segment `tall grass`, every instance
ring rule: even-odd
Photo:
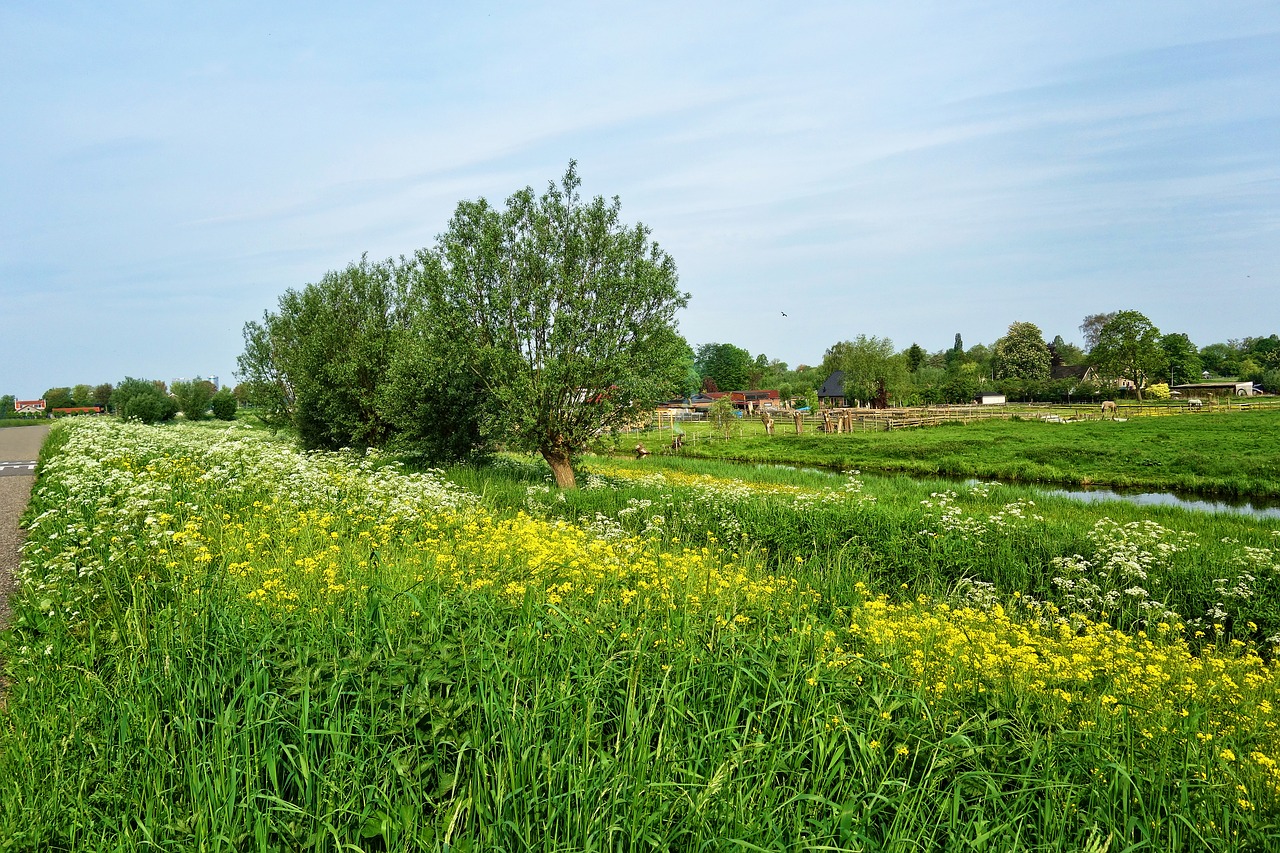
[[[1191,641],[1243,639],[1270,656],[1280,638],[1280,543],[1275,522],[1239,516],[1116,503],[1090,504],[1016,485],[973,484],[825,472],[683,459],[633,461],[598,459],[587,464],[585,488],[565,494],[546,487],[546,471],[538,464],[453,469],[449,477],[503,508],[519,508],[588,525],[608,517],[629,532],[656,534],[666,542],[716,542],[751,551],[766,567],[798,574],[806,584],[825,589],[832,574],[844,574],[900,596],[927,595],[944,598],[975,583],[1071,609],[1084,607],[1081,574],[1101,586],[1096,599],[1121,593],[1112,606],[1095,606],[1089,616],[1130,631],[1145,628],[1155,604],[1185,625]]]
[[[1129,632],[1089,619],[1059,622],[1050,608],[980,584],[979,569],[1038,552],[1063,557],[1055,524],[1016,519],[990,539],[998,560],[964,536],[963,517],[992,515],[1020,497],[965,494],[961,520],[898,562],[876,543],[905,543],[944,516],[911,483],[859,484],[813,472],[760,472],[759,482],[684,465],[680,484],[634,478],[613,463],[588,473],[599,485],[561,499],[526,465],[411,476],[374,458],[298,457],[261,434],[228,427],[79,425],[57,426],[42,461],[14,629],[3,639],[12,693],[0,724],[0,840],[13,850],[925,850],[1269,849],[1277,841],[1277,685],[1273,669],[1224,632],[1194,655],[1171,627]],[[1265,526],[1218,518],[1199,532],[1267,543]],[[967,558],[966,586],[943,567]]]

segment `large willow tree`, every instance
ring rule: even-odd
[[[452,351],[452,358],[471,371],[481,392],[485,431],[513,449],[540,453],[549,464],[560,487],[574,487],[573,459],[595,435],[620,425],[680,388],[688,348],[675,329],[675,311],[687,304],[688,295],[680,291],[674,261],[652,240],[646,226],[621,223],[619,199],[583,201],[575,162],[571,162],[559,185],[552,182],[540,197],[529,186],[513,194],[499,210],[483,199],[461,202],[434,251],[420,253],[428,316]]]

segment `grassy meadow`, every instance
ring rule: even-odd
[[[747,417],[734,425],[727,440],[705,423],[680,424],[688,438],[682,455],[739,461],[906,473],[918,476],[942,475],[1026,482],[1142,487],[1237,496],[1280,497],[1280,406],[1158,416],[1133,416],[1117,421],[1096,419],[1067,423],[1044,422],[1031,410],[1019,416],[1022,420],[945,424],[928,428],[822,434],[807,423],[805,433],[797,436],[789,419],[777,418],[774,437],[766,436],[759,420]],[[653,448],[665,447],[671,440],[670,429],[637,434]],[[620,443],[634,445],[637,436],[623,436]]]
[[[543,466],[511,458],[487,466],[413,472],[376,455],[298,454],[285,442],[240,425],[147,427],[91,419],[57,425],[42,455],[12,628],[0,641],[9,695],[0,719],[0,850],[123,850],[1268,850],[1280,846],[1280,532],[1275,521],[1049,498],[1021,486],[929,482],[681,459],[585,459],[579,491],[554,491]],[[924,457],[937,429],[876,435],[917,440]]]

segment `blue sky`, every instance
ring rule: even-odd
[[[28,398],[56,385],[216,375],[231,383],[244,323],[275,307],[278,297],[358,258],[404,255],[433,242],[461,198],[501,200],[526,184],[541,189],[576,158],[587,194],[619,195],[625,221],[643,221],[675,260],[692,302],[679,321],[690,343],[729,342],[794,364],[818,362],[829,344],[864,333],[943,350],[960,331],[966,344],[992,343],[1016,320],[1075,341],[1086,313],[1139,309],[1164,331],[1185,331],[1199,345],[1280,331],[1280,4],[1240,2],[636,3],[7,3],[0,7],[0,316],[8,333],[0,363],[0,392]]]

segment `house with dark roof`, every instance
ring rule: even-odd
[[[821,406],[841,408],[846,405],[843,386],[844,372],[839,370],[832,372],[817,392],[818,399]]]
[[[704,391],[692,396],[689,400],[689,410],[696,412],[707,412],[712,404],[718,399],[731,396],[729,392],[710,392]]]
[[[1080,382],[1089,381],[1095,378],[1095,371],[1093,367],[1086,365],[1074,365],[1056,364],[1051,367],[1050,379],[1055,380],[1074,379]]]

